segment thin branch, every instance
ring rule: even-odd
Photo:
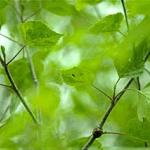
[[[92,135],[89,140],[84,146],[82,149],[82,150],[86,150],[92,145],[96,138]]]
[[[119,30],[118,33],[119,33],[124,37],[126,37],[126,35],[122,32]]]
[[[127,133],[114,132],[109,132],[105,131],[107,132],[103,132],[103,134],[114,134],[124,136],[126,136],[133,139],[143,142],[149,142],[147,141],[146,141],[140,138],[130,135],[126,134]]]
[[[150,51],[146,56],[144,60],[146,62],[150,55]]]
[[[28,50],[29,49],[26,49],[27,57],[28,62],[29,66],[32,76],[32,78],[34,82],[36,87],[38,86],[38,81],[35,69],[31,56]]]
[[[149,74],[147,75],[150,75],[150,71],[146,68],[143,69]]]
[[[129,31],[129,25],[128,20],[127,13],[124,0],[121,0],[122,5],[124,13],[125,18],[128,31]]]
[[[112,132],[104,131],[103,134],[110,134],[123,135],[128,135],[126,133],[114,132]]]
[[[141,90],[141,86],[139,77],[135,78],[137,79],[137,86],[138,90]]]
[[[29,53],[28,49],[26,49],[27,59],[29,65],[29,69],[30,69],[33,81],[34,82],[36,87],[38,87],[38,81],[35,69],[31,56],[30,51]],[[24,21],[24,20],[20,20],[22,24]],[[20,14],[23,15],[23,14],[24,13]],[[22,16],[21,16],[22,18],[24,17]],[[35,15],[35,14],[34,13],[34,15]]]
[[[113,100],[115,98],[117,85],[119,83],[120,79],[119,77],[114,86],[113,95]]]
[[[11,117],[9,117],[5,122],[5,123],[4,122],[1,126],[0,124],[0,129],[3,129],[1,128],[6,127],[4,126],[8,124],[7,123],[10,121]]]
[[[0,121],[1,122],[2,122],[4,118],[10,107],[10,105],[8,105],[1,116]]]
[[[27,111],[28,112],[35,123],[38,124],[38,120],[37,122],[36,118],[31,110],[25,101],[21,93],[17,87],[9,71],[7,66],[4,66],[5,71],[8,78],[12,86],[14,91],[24,106]]]
[[[15,40],[1,33],[0,34],[1,36],[8,39],[9,40],[21,46],[22,46],[24,45]]]
[[[11,60],[10,59],[7,63],[8,66],[20,53],[21,51],[22,53],[22,50],[27,46],[25,45],[15,54],[16,55],[12,57]]]
[[[113,100],[105,113],[100,122],[98,126],[98,127],[101,131],[103,127],[110,114],[117,103],[121,97],[122,97],[126,90],[130,85],[133,81],[135,79],[131,78],[125,86],[120,94],[115,97],[117,98],[113,99]],[[84,145],[82,150],[88,150],[88,149],[94,142],[96,138],[95,138],[93,134],[92,136],[86,144]]]
[[[19,3],[20,16],[20,20],[22,23],[24,19],[23,18],[24,10],[24,6],[22,2],[22,0],[20,0]]]
[[[9,88],[13,88],[12,87],[11,85],[7,85],[0,83],[0,87],[1,86]]]
[[[147,96],[140,90],[129,88],[125,90],[127,91],[131,91],[136,92],[148,99],[150,100],[150,97]],[[120,93],[122,92],[118,93],[118,95],[122,94]]]
[[[25,22],[29,19],[38,14],[41,10],[41,8],[38,9],[38,10],[34,12],[29,16],[24,19],[23,22]]]
[[[112,102],[108,108],[106,112],[100,122],[100,123],[98,127],[101,129],[102,129],[109,115],[113,109],[115,105],[115,104],[112,100]]]
[[[96,87],[96,86],[92,84],[92,88],[93,87],[105,96],[110,100],[112,101],[112,98],[106,93],[100,89]]]
[[[132,82],[133,80],[133,78],[131,78],[127,84],[125,86],[120,94],[115,97],[115,100],[114,98],[111,104],[106,112],[103,117],[99,125],[99,128],[102,129],[102,128],[104,125],[104,124],[106,121],[108,117],[112,110],[123,95]]]
[[[5,71],[7,77],[10,83],[13,90],[16,94],[27,111],[35,123],[38,124],[38,122],[36,118],[31,110],[27,104],[20,91],[15,83],[11,74],[9,71],[8,67],[6,63],[2,58],[0,55],[0,61]]]
[[[121,91],[122,92],[120,92],[116,95],[115,102],[116,104],[122,96],[126,91],[130,85],[134,80],[134,78],[131,78],[126,85]]]
[[[19,6],[17,5],[18,4],[18,1],[14,1],[13,4],[11,5],[14,11],[15,10],[17,18],[17,16],[19,21],[23,21],[22,13],[23,14],[23,9],[22,9],[23,7],[20,6],[20,1],[19,1]],[[17,8],[20,7],[20,8]],[[16,2],[17,2],[17,3]]]
[[[20,18],[20,13],[15,6],[15,4],[9,4],[13,9],[15,12],[18,18],[19,20]]]

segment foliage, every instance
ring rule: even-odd
[[[88,144],[88,149],[95,150],[139,149],[141,150],[150,145],[150,66],[149,58],[150,52],[150,32],[149,28],[150,20],[149,12],[150,4],[149,0],[116,0],[31,0],[0,0],[0,64],[0,149],[23,150],[72,150],[81,149]],[[93,142],[90,137],[94,137]]]

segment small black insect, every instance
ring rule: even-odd
[[[75,77],[75,74],[72,74],[73,77]]]

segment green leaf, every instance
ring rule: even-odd
[[[32,78],[27,62],[25,58],[21,58],[23,59],[20,59],[9,64],[9,68],[10,72],[11,73],[13,78],[19,89],[23,92],[27,90],[28,90],[28,88],[32,87],[33,83]]]
[[[40,111],[44,118],[45,117],[50,118],[54,115],[56,110],[58,106],[60,101],[60,97],[59,96],[60,94],[58,89],[52,86],[43,85],[43,83],[39,88],[39,92],[35,94],[32,93],[34,92],[29,93],[29,99],[33,100],[32,101],[33,106],[37,109],[40,110]]]
[[[149,141],[150,139],[150,122],[146,119],[144,117],[142,121],[140,121],[136,118],[134,119],[133,119],[129,121],[128,122],[127,129],[127,133],[131,136],[136,137],[142,140],[143,140],[143,144],[145,140],[146,141]]]
[[[42,0],[43,6],[44,8],[49,11],[55,14],[62,16],[69,16],[74,14],[75,12],[74,6],[68,3],[64,0],[44,0],[43,2]]]
[[[67,70],[62,71],[62,75],[64,82],[70,85],[80,85],[87,84],[91,84],[93,80],[93,76],[91,72],[85,69],[77,68],[79,67],[75,67]]]
[[[149,36],[150,34],[149,27],[150,19],[149,17],[145,17],[142,22],[139,23],[134,29],[130,29],[130,31],[126,38],[120,43],[116,45],[115,44],[115,49],[113,53],[113,57],[115,64],[117,70],[120,77],[132,76],[132,77],[140,75],[143,71],[144,64],[144,60],[146,56],[150,50],[149,42],[150,40]],[[112,49],[110,46],[110,50],[112,51]]]
[[[45,79],[45,82],[49,82],[53,83],[60,84],[60,85],[64,83],[63,82],[62,75],[60,70],[60,66],[58,66],[58,65],[54,63],[55,64],[52,63],[48,63],[50,64],[45,65],[45,69],[43,73],[42,80],[43,82]]]
[[[94,5],[102,1],[103,0],[76,0],[76,9],[79,10],[83,9],[87,4]]]
[[[39,51],[35,53],[32,57],[32,59],[34,66],[36,74],[38,78],[39,80],[44,70],[44,61],[46,57],[47,56],[48,56],[49,51],[44,49],[40,49]]]
[[[4,147],[9,148],[12,146],[14,147],[14,146],[18,147],[17,143],[16,143],[12,140],[11,139],[16,137],[22,134],[25,128],[27,123],[29,123],[29,119],[27,114],[25,113],[20,113],[16,115],[13,115],[7,123],[1,128],[0,129],[1,134],[0,135],[0,147]],[[19,123],[20,122],[22,123]]]
[[[140,75],[143,72],[145,60],[144,60],[149,51],[149,48],[148,43],[146,39],[144,39],[144,40],[140,42],[136,45],[133,45],[132,50],[129,46],[128,41],[124,46],[124,50],[121,54],[120,52],[121,46],[119,49],[114,59],[116,68],[117,68],[118,73],[120,77],[124,77],[128,76],[132,77]]]
[[[90,32],[94,34],[98,34],[102,32],[114,32],[119,31],[120,25],[123,18],[123,17],[122,13],[118,13],[110,15],[109,15],[105,17],[100,20],[94,25],[90,28]]]
[[[21,28],[25,42],[28,45],[34,47],[49,47],[55,45],[61,36],[61,34],[59,34],[53,31],[46,26],[46,25],[39,21],[31,21],[21,24]]]

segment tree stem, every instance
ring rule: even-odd
[[[120,99],[131,84],[134,79],[132,77],[125,86],[122,91],[121,93],[120,91],[120,94],[115,96],[112,101],[110,105],[104,115],[99,124],[98,128],[102,130],[103,127],[105,123],[112,111],[115,106]],[[96,138],[92,135],[92,136],[89,140],[85,145],[82,150],[88,150],[88,149],[94,142]]]
[[[21,46],[22,46],[24,45],[15,40],[1,33],[0,32],[0,36],[1,36],[8,39],[9,40]]]
[[[25,100],[22,95],[17,86],[15,83],[15,81],[14,81],[12,76],[10,72],[9,71],[8,66],[6,62],[6,59],[5,59],[0,56],[0,60],[1,64],[3,67],[7,77],[11,85],[11,87],[18,97],[25,108],[31,117],[33,121],[37,124],[38,124],[38,122],[35,116],[34,115],[34,114],[29,107],[25,101]]]
[[[15,55],[15,56],[11,58],[12,59],[8,61],[7,64],[8,66],[20,53],[20,51],[21,53],[26,46],[24,45]]]
[[[96,138],[92,135],[88,142],[83,146],[82,150],[88,150],[88,148],[92,145]]]
[[[7,65],[4,65],[4,69],[8,78],[9,81],[12,87],[12,88],[20,100],[27,111],[35,123],[38,124],[38,120],[37,122],[36,118],[31,110],[25,101],[21,93],[17,87],[12,77],[11,73],[10,73],[8,68]]]
[[[36,87],[38,86],[38,81],[35,69],[32,59],[30,53],[28,49],[26,49],[27,57],[27,59],[29,66],[32,76],[33,81]]]
[[[128,31],[129,31],[129,25],[128,20],[127,13],[124,0],[121,0],[122,5],[124,13],[125,18]]]
[[[98,127],[101,131],[106,121],[114,108],[118,102],[127,90],[131,84],[134,80],[134,78],[131,78],[121,91],[121,93],[120,91],[117,95],[113,96],[111,103],[108,108],[100,122]],[[88,142],[84,145],[82,150],[88,150],[89,147],[93,144],[97,137],[95,137],[92,133],[92,135]],[[150,53],[149,53],[145,56],[144,61],[145,63],[150,55]],[[100,135],[99,137],[101,137]]]

